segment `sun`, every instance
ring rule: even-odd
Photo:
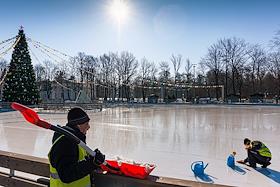
[[[109,6],[109,11],[112,17],[117,23],[119,25],[123,25],[128,18],[129,14],[129,8],[127,3],[123,0],[113,0]]]

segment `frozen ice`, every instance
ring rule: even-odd
[[[199,178],[195,178],[190,168],[192,162],[201,160],[210,165],[204,171],[215,183],[232,185],[237,186],[262,186],[271,187],[280,185],[280,150],[279,141],[280,127],[279,123],[280,119],[280,107],[268,106],[228,106],[200,105],[196,106],[188,105],[155,105],[155,106],[136,108],[112,108],[98,113],[88,112],[91,119],[90,122],[91,127],[87,135],[87,144],[94,149],[98,148],[105,154],[107,158],[113,158],[119,155],[128,160],[130,159],[138,162],[156,164],[157,168],[151,173],[154,175],[166,176],[192,180],[200,180]],[[18,112],[9,112],[7,113],[0,113],[0,149],[2,150],[25,154],[46,158],[51,145],[51,141],[53,132],[28,124]],[[237,164],[236,170],[229,168],[226,164],[228,155],[235,151],[237,152],[235,160],[246,158],[246,153],[243,147],[243,139],[246,137],[255,140],[259,140],[265,143],[272,152],[272,164],[266,169],[254,169]],[[52,114],[39,114],[41,117],[54,124],[64,125],[66,122],[66,113],[61,113],[57,112]]]

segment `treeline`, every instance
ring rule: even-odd
[[[111,52],[100,56],[94,56],[83,53],[79,53],[75,57],[64,60],[54,60],[44,61],[34,67],[37,81],[41,91],[47,91],[48,98],[53,90],[52,86],[52,82],[56,82],[65,90],[86,90],[91,99],[96,99],[101,97],[106,100],[109,98],[127,98],[127,99],[139,97],[146,99],[148,95],[155,94],[162,98],[183,98],[189,100],[195,97],[214,97],[221,100],[222,94],[222,90],[218,87],[211,89],[205,89],[199,92],[194,90],[194,86],[210,86],[223,85],[225,98],[231,95],[235,95],[241,98],[248,98],[253,94],[262,94],[269,98],[279,97],[280,93],[280,30],[270,42],[267,49],[261,45],[248,43],[242,39],[233,37],[229,38],[220,39],[209,47],[208,52],[199,63],[193,63],[188,59],[179,54],[173,54],[168,60],[161,62],[152,62],[145,58],[137,59],[132,53],[125,51],[118,53]],[[0,78],[4,76],[8,63],[2,60],[0,64],[1,73]]]
[[[151,90],[154,90],[160,87],[170,87],[170,90],[176,84],[191,84],[192,80],[185,81],[184,77],[185,73],[178,73],[183,60],[181,55],[172,55],[171,60],[177,74],[176,79],[171,76],[171,69],[168,62],[162,62],[157,66],[155,62],[152,62],[144,58],[138,61],[132,53],[124,51],[119,54],[111,52],[97,57],[80,53],[76,57],[72,58],[68,61],[65,61],[58,66],[50,61],[44,61],[43,64],[37,64],[35,67],[35,74],[38,82],[44,82],[44,89],[52,90],[50,82],[54,81],[61,85],[65,89],[71,89],[76,91],[81,90],[85,90],[92,100],[101,97],[106,100],[109,98],[125,98],[128,100],[134,97],[140,97],[144,100],[151,94]],[[174,96],[175,93],[167,93],[166,90],[163,97]],[[49,81],[49,85],[45,83]],[[191,74],[188,74],[189,79]],[[159,95],[158,90],[156,95]]]
[[[262,94],[269,98],[279,97],[280,93],[280,53],[279,36],[280,32],[279,31],[275,38],[271,41],[271,45],[268,50],[259,45],[252,45],[241,39],[236,38],[222,39],[219,40],[214,44],[209,47],[207,55],[201,60],[200,65],[208,70],[205,74],[201,74],[203,82],[199,82],[202,84],[216,85],[221,84],[225,86],[225,95],[238,95],[242,98],[247,98],[251,95],[256,94]]]

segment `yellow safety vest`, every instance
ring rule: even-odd
[[[272,156],[270,150],[264,145],[266,144],[261,143],[261,147],[258,151],[261,156],[263,156],[271,158]]]
[[[52,166],[50,160],[50,153],[52,149],[52,147],[48,155],[49,160],[50,164],[50,187],[91,187],[90,175],[88,175],[82,178],[77,180],[70,183],[64,183],[61,181],[56,169],[53,167]],[[78,145],[79,149],[79,161],[80,161],[84,160],[87,155],[86,151],[81,147],[79,146]],[[61,135],[60,137],[56,139],[52,146],[53,147],[64,135]]]

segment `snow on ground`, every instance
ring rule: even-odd
[[[164,105],[155,105],[155,106],[139,108],[118,108],[108,109],[102,112],[96,113],[89,112],[91,128],[88,133],[87,144],[94,149],[97,147],[106,154],[107,158],[112,158],[116,156],[143,162],[154,163],[158,166],[151,174],[193,180],[207,180],[215,183],[232,185],[237,186],[280,186],[280,151],[279,140],[280,128],[280,107],[266,106],[229,106],[199,105],[195,106],[189,105],[172,106]],[[51,144],[52,132],[29,124],[25,122],[21,115],[17,112],[0,113],[0,149],[13,152],[47,158],[47,154]],[[261,140],[269,147],[272,152],[273,157],[271,166],[267,169],[261,169],[255,170],[241,165],[235,170],[230,169],[226,165],[227,156],[233,151],[237,151],[237,159],[245,159],[246,153],[243,147],[243,139],[246,137],[256,140]],[[192,161],[202,160],[210,165],[204,171],[209,175],[208,178],[195,178],[190,168]],[[56,113],[54,114],[40,114],[41,117],[55,124],[65,125],[66,119],[66,113]]]

